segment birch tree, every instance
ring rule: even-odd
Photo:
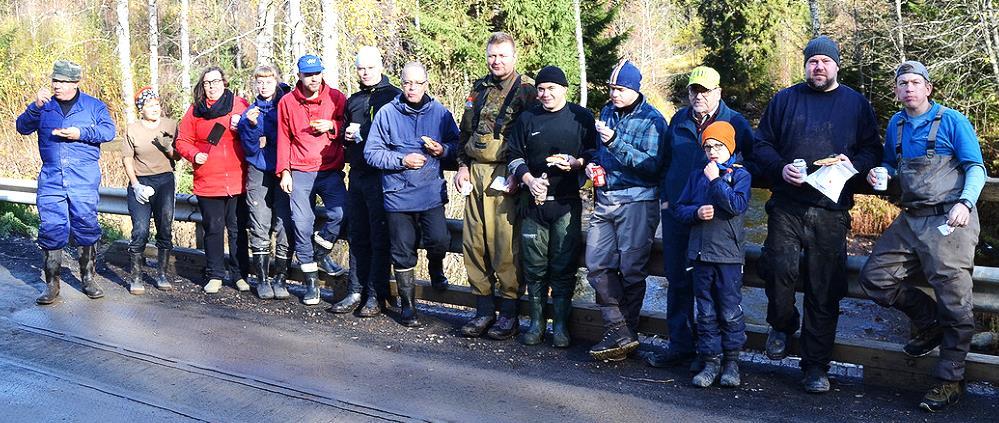
[[[809,10],[811,22],[812,37],[818,37],[821,32],[820,15],[820,11],[818,3],[818,0],[808,0]]]
[[[301,10],[301,0],[288,0],[288,9],[286,14],[289,38],[289,51],[291,55],[291,60],[294,68],[294,61],[305,54],[305,45],[304,22]]]
[[[587,98],[588,88],[587,84],[586,61],[582,29],[580,4],[580,0],[573,0],[575,27],[576,45],[579,65],[580,93],[579,105],[583,107],[587,107]]]
[[[322,36],[322,60],[325,66],[324,73],[324,78],[331,87],[339,87],[338,42],[339,44],[339,14],[333,0],[321,0],[321,7],[323,15]]]
[[[181,66],[182,68],[181,83],[182,91],[186,96],[190,96],[192,91],[191,76],[191,67],[189,13],[190,5],[188,0],[181,0],[180,19]]]
[[[148,0],[148,17],[149,61],[149,83],[155,92],[159,92],[159,68],[159,54],[158,50],[159,42],[157,0]]]
[[[132,105],[134,94],[133,78],[131,66],[130,51],[130,42],[128,0],[117,0],[116,5],[117,24],[115,30],[117,38],[117,49],[119,70],[121,74],[121,79],[122,97],[126,119],[128,123],[132,123],[136,117],[134,109]]]
[[[258,4],[257,13],[257,24],[258,30],[255,41],[257,57],[256,61],[257,65],[270,65],[274,63],[274,36],[275,14],[274,0],[260,0]]]

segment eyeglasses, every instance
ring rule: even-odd
[[[218,85],[223,85],[225,80],[221,79],[217,79],[215,80],[205,80],[202,82],[204,86],[209,87],[207,86]]]
[[[727,149],[727,147],[723,144],[706,144],[703,146],[703,150],[708,153],[712,151],[722,151]]]
[[[706,96],[718,89],[719,88],[705,89],[701,88],[689,87],[688,90],[689,96],[693,97],[700,96]]]
[[[420,86],[425,84],[429,81],[425,80],[423,81],[404,81],[403,80],[402,85],[406,87],[415,86]]]

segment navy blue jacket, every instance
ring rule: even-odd
[[[258,96],[250,108],[257,107],[260,111],[257,125],[253,125],[246,117],[246,112],[243,113],[237,127],[237,131],[243,147],[246,162],[262,172],[274,174],[276,166],[277,142],[277,104],[281,97],[291,89],[287,84],[279,83],[274,96],[270,101],[262,99]],[[262,150],[259,146],[259,137],[265,137],[266,143]]]
[[[691,226],[686,258],[712,263],[742,264],[744,260],[744,252],[745,236],[743,216],[748,208],[751,194],[751,175],[746,169],[737,165],[732,167],[730,173],[723,173],[713,181],[709,181],[703,173],[703,168],[692,171],[675,208],[672,204],[670,208],[678,220]],[[704,221],[697,218],[697,209],[704,205],[712,205],[714,209],[714,217],[710,220]]]
[[[707,164],[707,158],[703,151],[701,143],[701,134],[694,120],[690,107],[684,107],[674,114],[670,121],[667,139],[667,147],[670,158],[660,192],[660,199],[672,204],[677,201],[689,176],[695,169],[699,171]],[[742,114],[728,107],[725,102],[721,100],[713,120],[729,122],[735,128],[736,140],[736,153],[746,157],[751,153],[754,136],[752,127]],[[756,171],[751,167],[752,163],[746,163],[747,168],[755,177]]]
[[[377,112],[373,120],[364,151],[365,160],[373,167],[382,170],[382,183],[385,209],[389,212],[416,212],[429,210],[443,204],[441,192],[445,189],[440,162],[456,153],[459,131],[452,114],[438,101],[431,99],[418,109],[414,109],[403,101],[400,96]],[[408,169],[401,163],[408,153],[422,153],[427,159],[425,165],[419,169]],[[422,136],[427,136],[444,145],[444,154],[440,157],[433,157],[424,149]]]

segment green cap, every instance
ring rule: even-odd
[[[66,60],[57,60],[53,66],[53,71],[50,79],[63,81],[76,82],[80,81],[81,77],[82,69],[80,65]]]
[[[695,85],[699,85],[707,89],[714,89],[718,87],[720,83],[720,75],[717,71],[710,67],[704,66],[700,66],[693,69],[690,73],[687,86]]]

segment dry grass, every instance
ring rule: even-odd
[[[898,215],[900,211],[898,207],[878,196],[866,195],[857,195],[854,208],[850,212],[852,220],[852,232],[854,235],[869,236],[878,236],[886,230]]]

